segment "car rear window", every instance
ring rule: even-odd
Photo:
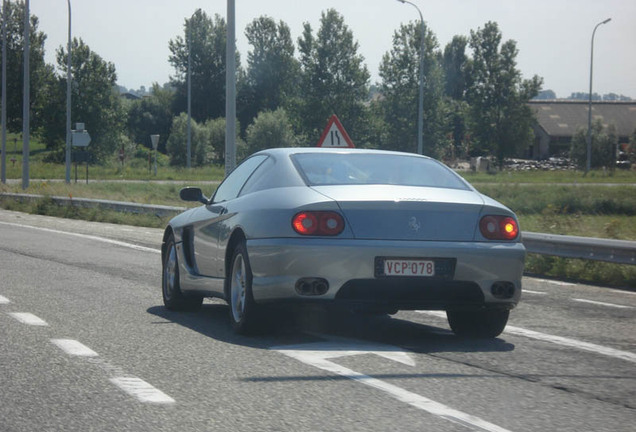
[[[376,184],[449,188],[466,190],[470,189],[464,181],[451,170],[436,160],[414,156],[379,153],[299,153],[291,156],[295,165],[301,175],[310,186],[332,185],[371,185]]]

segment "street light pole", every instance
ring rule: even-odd
[[[186,163],[186,168],[191,168],[191,99],[192,77],[191,52],[192,36],[191,37],[192,29],[192,16],[187,27],[187,43],[188,55],[187,78],[187,140]]]
[[[225,173],[226,177],[234,168],[236,163],[236,145],[235,141],[236,133],[236,67],[235,22],[235,0],[227,0],[227,30],[226,53],[226,126],[225,149]]]
[[[24,29],[24,50],[23,57],[24,61],[23,74],[23,159],[22,182],[22,189],[27,189],[29,185],[29,151],[30,129],[30,42],[30,5],[29,0],[25,0],[25,6]]]
[[[612,18],[609,18],[595,25],[592,35],[591,42],[590,76],[589,89],[588,112],[588,116],[587,145],[586,175],[590,171],[591,167],[592,137],[591,133],[592,121],[592,94],[593,72],[593,64],[594,42],[595,33],[598,27],[609,22]]]
[[[71,32],[71,4],[70,0],[67,0],[68,10],[68,35],[67,58],[67,74],[66,117],[66,144],[65,167],[66,167],[65,174],[65,180],[67,184],[70,184],[71,178],[71,96],[72,89],[71,58],[72,47]]]
[[[421,36],[419,68],[419,88],[418,111],[417,140],[417,154],[423,154],[423,109],[424,87],[424,51],[425,31],[425,27],[422,13],[417,5],[407,0],[396,0],[404,4],[409,4],[416,8],[420,16]]]
[[[6,21],[8,16],[7,11],[8,1],[3,0],[2,13],[2,80],[1,84],[2,94],[0,121],[2,123],[1,150],[1,182],[6,184],[6,56]]]

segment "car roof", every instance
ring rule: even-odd
[[[335,148],[313,147],[292,147],[288,148],[273,148],[261,151],[255,154],[270,154],[276,156],[287,156],[296,154],[319,153],[344,154],[367,154],[390,155],[397,155],[417,157],[421,157],[431,159],[431,158],[413,153],[370,149],[346,148]]]

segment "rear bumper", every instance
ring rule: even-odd
[[[513,308],[520,299],[525,248],[519,243],[391,241],[363,240],[316,239],[300,238],[296,239],[270,239],[248,240],[247,245],[253,276],[253,294],[256,302],[313,301],[339,302],[399,309],[437,309],[444,310],[460,308],[491,307]],[[375,257],[439,258],[452,258],[456,260],[454,275],[450,278],[421,277],[417,278],[410,277],[392,278],[375,276]],[[301,296],[295,289],[296,283],[300,278],[322,278],[328,282],[329,288],[325,294],[317,296]],[[494,282],[510,282],[514,287],[514,294],[508,299],[499,299],[492,296],[491,288]]]

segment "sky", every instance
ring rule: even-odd
[[[504,40],[515,39],[519,52],[517,59],[518,67],[525,79],[537,75],[544,79],[543,89],[551,89],[560,97],[566,97],[575,92],[588,92],[590,76],[590,52],[592,32],[596,24],[610,17],[610,22],[597,28],[594,45],[593,91],[600,94],[617,93],[636,99],[636,1],[632,0],[411,0],[419,7],[428,26],[436,36],[441,49],[456,35],[469,35],[489,21],[497,22]],[[169,41],[183,34],[185,20],[199,7],[210,16],[227,16],[227,0],[72,0],[72,37],[80,37],[96,53],[117,67],[118,84],[130,89],[149,88],[155,82],[163,85],[174,71],[169,62]],[[378,70],[383,54],[391,50],[393,35],[400,25],[420,19],[415,7],[392,0],[235,0],[237,46],[244,67],[250,47],[244,35],[245,28],[253,19],[265,15],[285,22],[290,28],[295,42],[301,35],[303,23],[309,22],[316,34],[319,27],[321,12],[333,7],[343,16],[346,24],[351,30],[371,75],[371,84],[380,81]],[[55,64],[55,50],[68,42],[68,10],[66,0],[30,0],[30,12],[39,18],[39,29],[46,34],[46,62]]]

